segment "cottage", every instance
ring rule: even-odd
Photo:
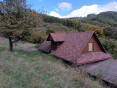
[[[40,45],[39,49],[42,51],[53,54],[55,56],[62,59],[72,63],[74,64],[81,65],[93,63],[106,60],[109,59],[113,58],[112,57],[111,55],[107,53],[107,52],[103,47],[99,40],[94,32],[79,32],[77,33],[53,33],[49,34],[49,35],[46,41]]]

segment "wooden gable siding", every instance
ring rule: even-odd
[[[103,51],[95,36],[93,35],[91,39],[88,43],[94,43],[93,44],[93,51],[91,52],[103,52]],[[83,51],[83,53],[87,53],[91,51],[87,50],[89,49],[88,46],[89,48],[88,44],[87,45]]]
[[[49,34],[48,38],[47,36],[47,41],[52,41],[53,39],[51,35]]]
[[[51,41],[51,51],[53,51],[57,49],[62,43],[63,42],[56,41],[55,42],[50,34],[47,39],[47,41]]]

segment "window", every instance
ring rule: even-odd
[[[88,46],[88,51],[93,51],[93,43],[89,43]]]

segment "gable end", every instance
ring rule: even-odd
[[[105,52],[106,54],[106,51],[103,47],[101,43],[97,37],[95,33],[91,36],[90,40],[87,42],[87,43],[85,47],[82,52],[82,53],[95,52]],[[91,51],[91,49],[92,49],[92,50]]]

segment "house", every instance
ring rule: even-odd
[[[81,65],[93,63],[106,60],[109,59],[113,58],[112,57],[103,47],[99,40],[94,32],[80,32],[76,33],[53,33],[49,34],[49,35],[46,41],[40,45],[39,50],[49,53],[50,53],[55,56],[64,60],[70,62],[74,64]]]

